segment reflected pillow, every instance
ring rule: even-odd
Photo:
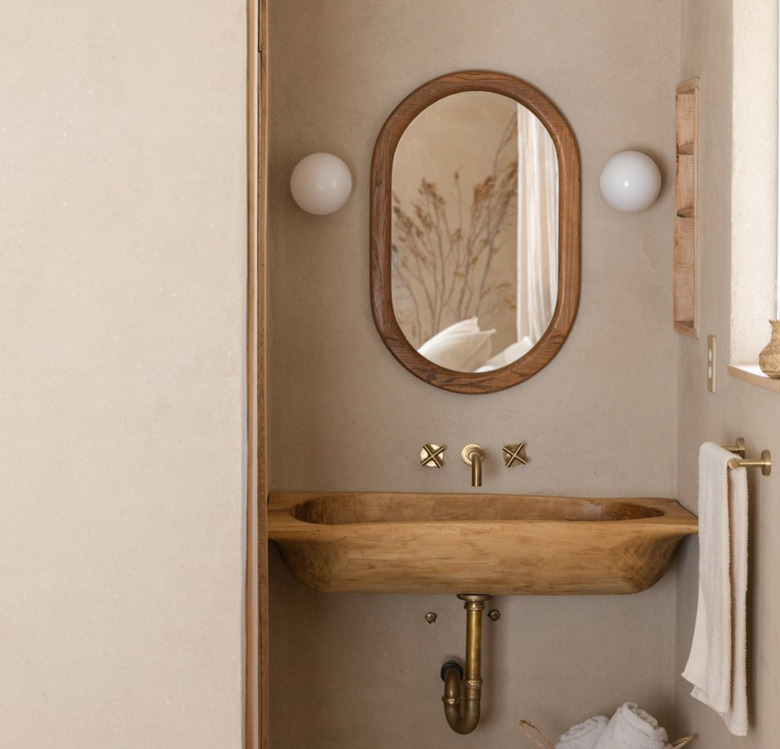
[[[491,358],[482,366],[477,371],[484,372],[500,368],[515,361],[525,355],[534,345],[532,340],[528,337],[523,337],[522,340],[511,344],[498,354]]]
[[[473,372],[486,363],[491,356],[491,336],[495,333],[495,329],[483,331],[479,329],[478,318],[474,317],[456,323],[442,330],[419,347],[418,352],[430,361],[438,365],[452,370],[464,372]]]

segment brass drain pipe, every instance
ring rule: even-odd
[[[442,666],[441,675],[445,685],[443,698],[445,716],[450,727],[458,734],[467,734],[473,731],[479,723],[482,679],[481,674],[482,613],[486,603],[493,595],[481,594],[459,594],[457,597],[465,602],[464,607],[467,613],[466,646],[466,663],[465,674],[458,661],[448,661]]]

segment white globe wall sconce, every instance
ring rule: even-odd
[[[661,176],[658,167],[650,157],[638,151],[624,151],[616,154],[607,161],[601,173],[599,182],[601,194],[611,207],[622,212],[641,212],[654,203],[659,193],[661,185]]]
[[[326,215],[336,212],[345,205],[351,193],[352,179],[350,171],[344,161],[332,154],[320,152],[308,155],[295,166],[290,177],[290,188],[293,199],[303,210],[316,215]]]

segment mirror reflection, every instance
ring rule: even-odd
[[[513,98],[486,91],[465,91],[441,98],[416,115],[401,136],[392,163],[391,281],[393,310],[405,338],[424,358],[447,369],[464,372],[488,372],[518,360],[538,342],[549,326],[556,306],[558,284],[559,168],[554,142],[539,118]]]

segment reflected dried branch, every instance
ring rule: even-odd
[[[490,327],[497,314],[516,308],[516,283],[491,276],[494,258],[505,244],[514,244],[514,237],[507,236],[516,214],[518,165],[516,139],[517,117],[515,113],[508,121],[493,156],[491,172],[472,187],[470,205],[465,205],[459,169],[453,172],[448,201],[435,183],[423,177],[414,200],[408,206],[393,192],[393,241],[392,245],[393,293],[396,300],[396,315],[412,345],[418,346],[448,325],[470,317],[480,317],[485,327]]]

